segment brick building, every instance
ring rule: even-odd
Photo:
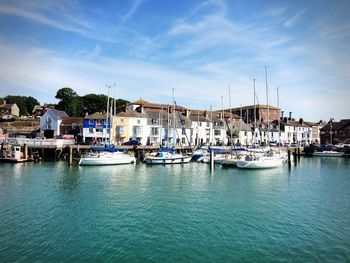
[[[334,144],[342,142],[350,142],[350,119],[344,119],[337,122],[331,121],[325,126],[320,130],[321,143],[324,144]]]

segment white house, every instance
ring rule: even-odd
[[[289,118],[283,118],[281,122],[281,127],[284,132],[284,138],[283,143],[287,145],[294,144],[301,146],[309,144],[312,142],[312,129],[313,128],[308,125],[304,124],[303,120],[301,118],[298,122],[293,119]]]
[[[48,109],[46,113],[41,117],[40,122],[40,127],[41,135],[47,138],[54,138],[55,136],[60,135],[60,126],[63,118],[65,117],[69,117],[67,113],[66,112],[53,109]]]

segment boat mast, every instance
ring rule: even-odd
[[[213,136],[212,137],[213,127],[212,110],[212,104],[210,107],[210,126],[209,141],[209,146],[212,142]]]
[[[278,147],[280,144],[280,140],[281,142],[280,135],[281,137],[280,128],[280,115],[279,100],[279,89],[277,86],[277,100],[278,116]]]
[[[255,81],[256,81],[254,77],[253,81],[254,85],[254,144],[256,144],[256,130],[255,130],[257,126],[256,125],[256,98],[255,85]]]
[[[248,125],[249,119],[248,121],[249,114],[249,110],[247,107],[246,112],[246,123],[247,121],[246,126],[246,145],[248,148],[248,138],[249,140],[248,131]]]
[[[162,143],[162,126],[163,110],[163,105],[161,108],[159,121],[158,125],[159,123],[159,139],[160,137],[159,142],[161,147]]]
[[[176,123],[175,108],[175,102],[174,91],[174,87],[173,89],[173,111],[174,109],[173,116],[173,123],[174,121],[173,128],[173,134],[174,132],[173,137],[174,138],[173,145],[175,149],[176,141]]]
[[[266,93],[267,109],[267,127],[268,125],[267,130],[267,145],[269,145],[269,135],[270,131],[269,118],[269,103],[268,90],[268,86],[267,71],[267,67],[265,64],[265,72],[266,88]]]
[[[225,129],[225,124],[224,111],[223,100],[223,96],[221,96],[221,100],[222,112],[222,118],[221,118],[223,122],[224,126]],[[224,140],[225,142],[225,136],[222,143],[223,143],[223,146],[225,144]]]
[[[169,144],[169,129],[170,127],[169,120],[170,122],[169,115],[170,108],[168,104],[167,113],[168,113],[167,116],[167,147]]]
[[[107,142],[107,129],[108,125],[107,127],[108,122],[109,108],[109,94],[110,86],[107,85],[108,89],[107,102],[107,109],[106,116],[106,120],[105,127],[106,125],[105,129],[106,127],[105,140],[105,146]]]
[[[230,116],[230,136],[231,152],[231,159],[232,157],[233,146],[232,131],[232,112],[231,103],[231,99],[230,84],[229,87],[229,100]]]
[[[332,125],[333,118],[330,118],[330,144],[332,145],[333,144],[332,141],[332,135],[333,131],[332,133],[333,123]]]

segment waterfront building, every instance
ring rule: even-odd
[[[330,144],[345,143],[349,143],[350,141],[350,119],[343,119],[338,122],[330,121],[329,121],[327,125],[320,129],[320,140],[322,144]]]
[[[311,143],[312,141],[312,127],[304,123],[303,118],[298,121],[294,120],[296,119],[284,117],[280,122],[281,128],[284,132],[284,137],[282,143],[286,145],[297,144],[295,145],[302,146],[307,145]]]
[[[45,114],[41,117],[40,122],[40,130],[41,136],[43,136],[46,138],[53,138],[61,134],[60,131],[60,126],[64,117],[69,117],[67,113],[63,111],[51,109],[48,109]]]
[[[304,121],[304,124],[309,125],[307,126],[311,127],[312,133],[311,137],[312,139],[312,143],[317,143],[318,145],[321,141],[320,134],[321,127],[322,128],[327,125],[327,124],[328,123],[321,120],[318,122],[309,122]]]
[[[17,118],[19,115],[19,109],[16,103],[12,104],[7,104],[5,100],[3,100],[3,102],[0,106],[0,119],[10,119],[16,116]]]
[[[63,117],[60,126],[60,134],[63,135],[74,135],[74,137],[81,136],[82,136],[83,128],[83,118],[81,117]]]
[[[241,117],[246,122],[250,123],[254,123],[254,109],[256,113],[256,115],[255,113],[257,123],[258,122],[265,122],[269,121],[278,120],[280,117],[280,110],[276,107],[270,105],[266,105],[259,104],[255,105],[251,105],[233,108],[231,109],[233,114],[234,114]],[[229,112],[231,110],[226,108],[225,112]]]
[[[149,136],[147,121],[147,116],[145,113],[141,113],[134,110],[129,110],[126,112],[122,112],[118,113],[116,117],[118,121],[116,121],[117,124],[115,128],[116,132],[116,136],[118,139],[117,143],[121,144],[122,143],[131,140],[138,140],[142,145],[146,145],[148,140]]]
[[[90,115],[86,115],[83,120],[83,141],[85,142],[89,142],[95,144],[100,142],[107,141],[111,140],[111,143],[113,143],[113,138],[111,135],[110,130],[111,132],[110,118],[105,119],[107,115],[108,114],[104,113],[97,112]]]

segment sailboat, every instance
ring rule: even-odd
[[[238,168],[247,169],[262,169],[279,167],[283,165],[285,161],[284,155],[282,154],[277,154],[271,151],[270,151],[266,153],[264,153],[247,155],[244,159],[245,160],[239,160],[236,164]],[[267,69],[265,65],[266,92],[268,112],[267,114],[268,128],[267,141],[267,145],[269,145],[269,135],[270,131],[269,124],[269,115],[268,94],[267,73]],[[254,99],[255,97],[255,78],[254,80]],[[256,118],[254,121],[256,122]],[[255,104],[255,99],[254,102]]]
[[[237,167],[243,169],[261,169],[274,168],[282,166],[284,162],[284,160],[278,156],[274,155],[270,156],[264,155],[248,155],[250,156],[246,156],[244,160],[241,160],[237,161]]]
[[[192,156],[189,156],[181,154],[176,154],[176,110],[175,106],[174,89],[173,90],[173,146],[172,148],[168,147],[161,147],[158,152],[153,153],[145,158],[145,162],[148,164],[180,164],[189,163],[191,160]],[[168,134],[169,132],[169,127],[168,129]],[[168,114],[169,116],[169,111]]]
[[[112,119],[112,105],[110,105],[110,113],[109,110],[109,92],[110,86],[108,87],[107,106],[106,122],[105,124],[106,128],[105,143],[105,147],[91,147],[90,152],[82,156],[79,161],[79,165],[111,165],[124,164],[137,163],[135,158],[123,152],[124,149],[119,149],[112,146],[111,141]],[[107,141],[107,133],[108,123],[110,126],[110,130],[109,141]],[[116,100],[114,95],[114,114],[116,111]],[[108,116],[109,117],[109,124],[108,121]]]

